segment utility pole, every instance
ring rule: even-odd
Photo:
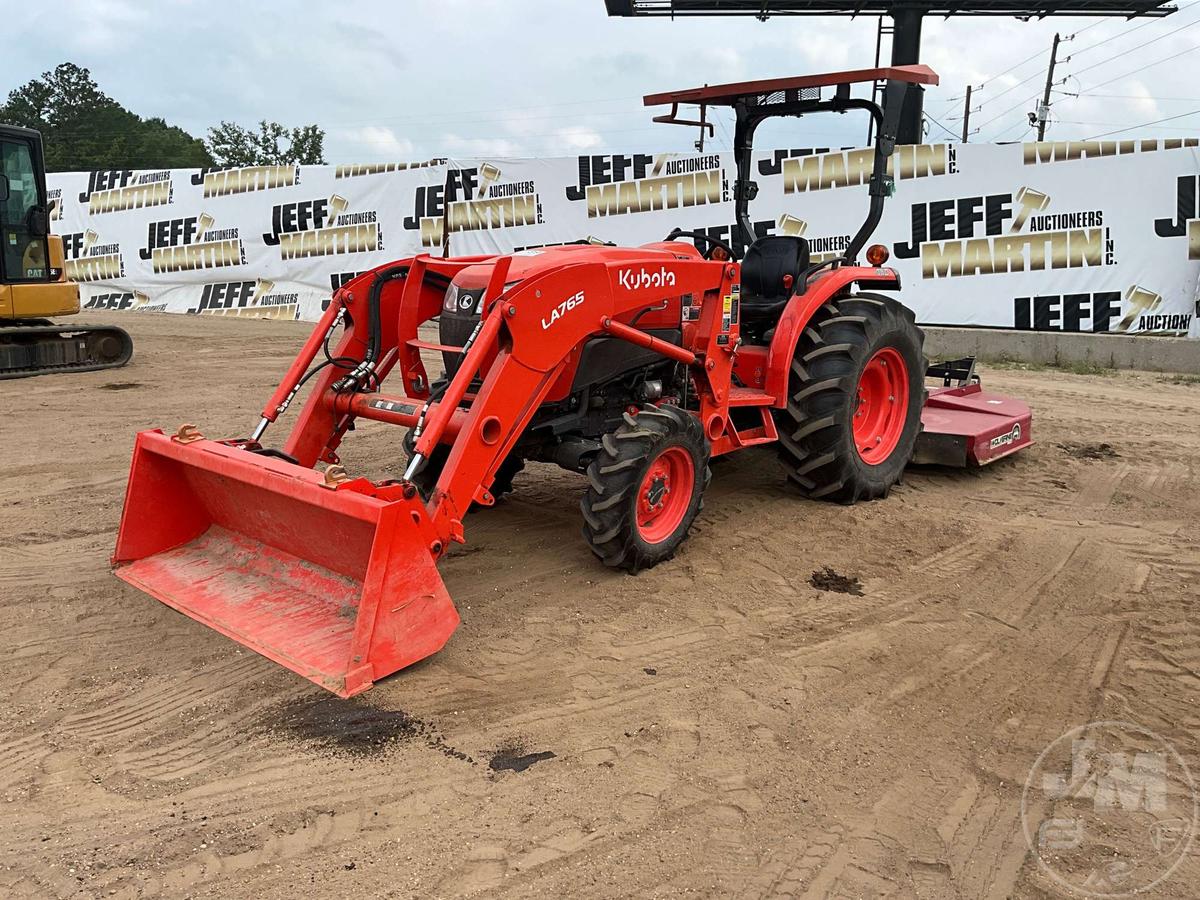
[[[972,93],[972,86],[968,84],[966,92],[963,118],[962,137],[962,142],[967,144],[969,135],[969,118],[971,110],[970,106]]]
[[[1037,141],[1043,141],[1049,113],[1050,96],[1054,72],[1057,60],[1057,54],[1060,42],[1060,35],[1055,32],[1042,103],[1037,112],[1038,128]]]
[[[897,3],[891,7],[889,14],[893,20],[891,66],[916,64],[920,62],[921,32],[924,12],[920,6]],[[923,139],[923,101],[924,87],[914,84],[904,95],[898,129],[897,144],[920,144]]]

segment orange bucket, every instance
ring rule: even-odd
[[[440,650],[460,621],[437,570],[428,515],[418,498],[404,498],[398,487],[376,487],[363,478],[329,486],[321,473],[233,445],[148,431],[138,434],[113,563],[116,576],[175,609],[345,698],[368,689],[373,682]]]

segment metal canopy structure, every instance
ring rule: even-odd
[[[643,16],[675,17],[724,15],[753,16],[764,20],[773,16],[864,15],[890,15],[897,9],[913,10],[923,14],[949,17],[957,15],[1039,18],[1064,15],[1085,16],[1118,16],[1131,18],[1143,16],[1167,16],[1176,10],[1163,4],[1163,0],[1047,0],[1043,2],[1018,2],[1012,0],[880,0],[605,0],[609,16]]]
[[[1014,0],[605,0],[608,15],[616,17],[752,16],[764,21],[774,16],[834,16],[885,15],[893,18],[891,66],[913,65],[920,61],[921,26],[925,16],[1006,16],[1029,20],[1055,16],[1160,17],[1169,15],[1178,9],[1159,0],[1043,0],[1039,2],[1018,2]],[[921,90],[909,91],[902,114],[898,138],[901,143],[918,143],[922,140],[923,99]]]
[[[646,95],[643,99],[646,106],[685,103],[718,106],[731,106],[748,95],[772,95],[836,85],[895,80],[913,84],[938,84],[939,76],[926,65],[853,70],[817,75],[789,77],[714,85]]]

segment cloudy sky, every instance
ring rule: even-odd
[[[103,90],[142,116],[161,116],[199,136],[223,118],[249,125],[264,117],[292,125],[316,122],[327,130],[328,162],[406,160],[434,156],[546,156],[610,150],[682,150],[696,138],[693,130],[652,125],[639,99],[645,93],[701,84],[863,67],[873,62],[876,19],[813,18],[653,20],[608,19],[601,0],[362,0],[358,2],[238,0],[44,0],[7,5],[5,51],[0,58],[0,89],[7,91],[65,60],[89,67]],[[960,133],[964,87],[976,86],[972,141],[1016,140],[1031,135],[1025,119],[1041,93],[1053,33],[1077,35],[1063,46],[1050,137],[1083,138],[1119,131],[1121,136],[1178,136],[1200,134],[1200,0],[1180,0],[1178,14],[1157,20],[1054,19],[1030,24],[1011,19],[926,20],[923,59],[943,76],[941,86],[926,93],[931,139]],[[817,117],[760,132],[761,145],[853,145],[865,137],[866,121],[851,115]],[[716,145],[728,148],[730,128],[722,126]]]

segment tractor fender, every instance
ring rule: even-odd
[[[868,284],[875,289],[898,290],[900,286],[899,276],[895,269],[857,266],[839,266],[823,273],[809,283],[806,290],[793,296],[781,315],[769,348],[764,390],[776,398],[773,406],[780,408],[786,407],[788,375],[797,344],[804,329],[817,311],[830,300],[844,293],[854,283]]]

